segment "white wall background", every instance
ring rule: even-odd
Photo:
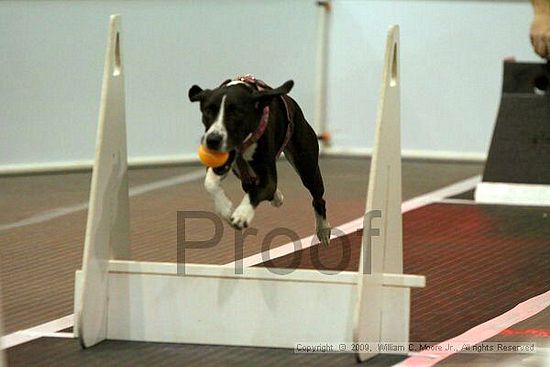
[[[122,14],[124,64],[126,71],[128,143],[130,157],[155,157],[195,155],[202,128],[198,106],[187,101],[187,91],[195,82],[203,87],[215,87],[224,80],[243,73],[254,73],[274,85],[282,83],[292,77],[297,82],[292,94],[301,101],[308,114],[312,114],[313,96],[309,89],[314,79],[316,8],[311,1],[277,0],[272,1],[226,0],[139,1],[135,0],[96,1],[0,1],[0,165],[87,161],[93,158],[102,73],[109,15],[113,13]]]
[[[235,74],[252,72],[273,85],[292,78],[297,82],[292,95],[299,100],[307,116],[312,118],[315,57],[316,6],[314,0],[184,0],[52,1],[0,0],[0,167],[90,161],[93,157],[108,15],[117,12],[123,14],[123,41],[127,91],[127,114],[130,157],[160,159],[194,154],[201,131],[198,107],[187,102],[187,90],[194,82],[208,88]],[[504,57],[516,56],[521,60],[536,60],[529,43],[528,32],[532,11],[528,1],[404,0],[336,0],[332,14],[329,56],[328,119],[336,147],[367,148],[372,145],[373,129],[381,75],[386,30],[391,23],[401,24],[403,103],[403,148],[434,154],[445,152],[479,155],[486,153],[498,105],[501,80],[501,62]]]
[[[484,156],[488,148],[500,99],[503,59],[515,55],[519,61],[537,60],[529,42],[529,30],[533,12],[529,1],[462,1],[456,0],[440,1],[336,0],[333,15],[330,57],[329,120],[336,147],[372,147],[375,116],[379,93],[386,33],[389,24],[399,24],[401,28],[402,126],[403,149],[426,155],[444,155],[449,151],[451,156]]]

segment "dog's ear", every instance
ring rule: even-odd
[[[258,99],[263,100],[267,100],[273,97],[288,94],[292,88],[294,84],[293,80],[288,80],[282,85],[274,89],[269,89],[259,92],[254,96]]]
[[[294,81],[292,80],[288,80],[282,85],[274,90],[275,92],[276,90],[279,95],[285,94],[287,94],[290,92],[294,85]]]
[[[220,87],[224,86],[232,81],[231,79],[227,79],[221,83],[219,87]]]
[[[189,99],[191,102],[202,101],[205,97],[207,94],[209,90],[204,90],[200,87],[197,85],[193,85],[189,90],[188,95]]]

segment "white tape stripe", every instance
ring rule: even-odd
[[[1,345],[3,349],[6,349],[33,340],[37,339],[47,334],[54,333],[73,326],[73,314],[61,318],[27,329],[12,333],[1,338]]]
[[[11,229],[44,222],[87,209],[88,207],[88,202],[84,202],[73,206],[58,208],[37,214],[13,223],[0,225],[0,231],[3,231]],[[204,177],[205,173],[205,169],[198,169],[183,175],[177,176],[154,182],[133,187],[129,189],[129,196],[135,196],[140,195],[152,191],[180,184],[191,182]]]
[[[188,183],[205,177],[206,169],[203,168],[195,170],[183,175],[176,176],[166,179],[138,186],[133,187],[129,189],[129,196],[135,196],[150,192],[156,190],[173,186],[180,184]]]
[[[405,212],[409,211],[437,202],[446,198],[475,188],[478,183],[481,182],[481,175],[477,175],[470,178],[460,181],[456,183],[434,191],[414,198],[403,203],[402,206],[402,211]]]
[[[444,199],[439,201],[439,203],[448,204],[467,205],[479,205],[479,203],[477,203],[473,200],[461,199],[454,199],[450,198],[448,199]]]
[[[27,335],[31,337],[35,337],[39,338],[43,337],[62,338],[75,338],[74,333],[70,332],[55,332],[47,333],[32,331],[25,331],[20,333],[23,335]]]
[[[414,198],[402,203],[401,209],[403,213],[434,203],[444,199],[449,196],[455,195],[474,188],[481,180],[481,176],[477,175],[448,186]],[[319,242],[314,235],[301,239],[298,245],[293,242],[247,257],[242,260],[242,266],[247,267],[256,265],[266,261],[290,254],[298,249],[304,249],[312,246]],[[353,233],[363,227],[363,217],[361,217],[336,227],[338,228],[338,236],[331,236],[332,239]],[[235,266],[238,262],[232,261],[224,266]]]

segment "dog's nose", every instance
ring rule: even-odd
[[[223,138],[221,134],[212,132],[206,136],[206,144],[207,148],[214,150],[218,150],[221,146],[222,140]]]

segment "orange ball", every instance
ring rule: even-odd
[[[199,147],[198,154],[201,161],[205,166],[214,168],[222,166],[225,164],[230,154],[226,152],[220,152],[211,150],[207,148],[201,144]]]

